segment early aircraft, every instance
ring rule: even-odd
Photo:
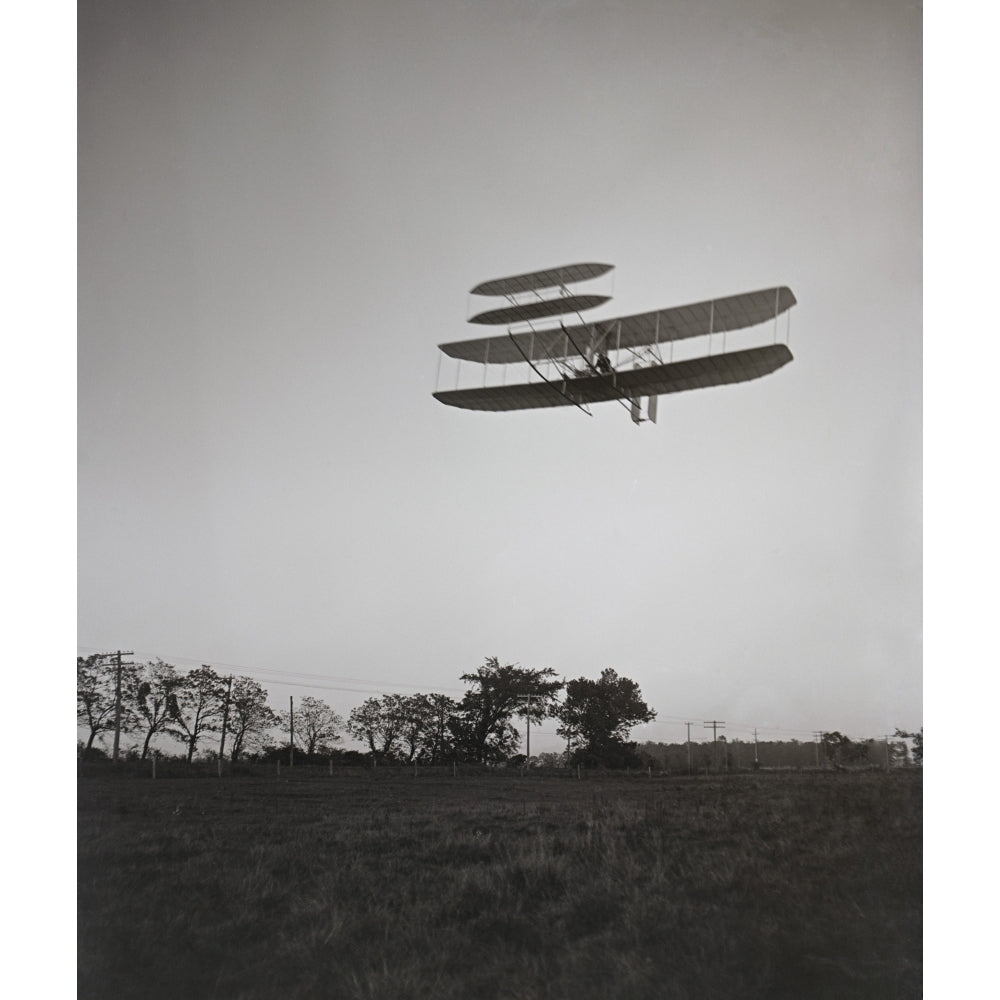
[[[641,397],[647,397],[646,419],[655,422],[658,395],[751,380],[773,372],[794,359],[786,343],[775,343],[725,352],[725,333],[775,320],[797,303],[789,287],[777,287],[666,309],[586,323],[580,313],[610,301],[610,296],[572,293],[567,286],[608,274],[614,265],[582,263],[489,281],[472,288],[473,295],[503,296],[507,304],[471,316],[470,323],[508,326],[506,334],[438,345],[444,356],[485,365],[527,364],[528,382],[487,386],[485,372],[482,386],[449,390],[433,392],[434,397],[445,404],[468,409],[495,411],[573,405],[589,413],[588,404],[617,400],[628,409],[635,424],[642,421]],[[708,336],[710,352],[705,356],[672,361],[673,341]],[[534,321],[571,314],[578,315],[580,323],[536,329]],[[711,353],[712,335],[723,334],[723,352]],[[670,346],[671,358],[664,362],[661,348]]]

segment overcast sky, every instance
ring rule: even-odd
[[[808,737],[823,728],[862,738],[921,726],[921,11],[903,0],[734,0],[704,4],[657,0],[350,2],[83,2],[79,8],[78,647],[82,654],[120,648],[187,668],[204,662],[261,679],[276,705],[313,693],[346,714],[372,691],[463,691],[458,677],[492,656],[578,678],[612,667],[637,681],[660,721],[634,731],[636,739],[683,740],[686,721],[725,720],[729,737]],[[494,414],[455,410],[433,400],[439,343],[470,337],[468,289],[485,279],[590,259],[614,264],[614,300],[595,316],[635,312],[784,284],[797,295],[788,333],[795,362],[759,381],[661,398],[658,424],[634,426],[618,405]],[[532,734],[533,751],[560,749],[552,722]]]

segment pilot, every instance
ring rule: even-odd
[[[609,374],[613,372],[613,368],[606,354],[601,352],[597,353],[596,366],[599,372],[606,374]]]

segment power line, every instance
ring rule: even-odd
[[[427,686],[379,678],[365,679],[299,671],[293,671],[225,662],[209,657],[193,657],[167,654],[166,658],[159,654],[142,651],[138,655],[150,659],[163,659],[167,662],[199,664],[207,664],[219,669],[242,671],[251,676],[274,675],[278,677],[303,678],[313,678],[324,681],[340,681],[346,684],[361,684],[369,687],[359,688],[326,684],[314,684],[307,680],[285,681],[267,678],[272,683],[296,687],[305,687],[361,693],[382,694],[391,693],[400,687],[424,690]],[[465,688],[449,687],[438,687],[435,691],[464,693]],[[97,648],[78,644],[77,651],[91,651]]]

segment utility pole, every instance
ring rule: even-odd
[[[820,766],[819,751],[820,742],[822,738],[823,734],[821,731],[814,731],[815,745],[815,759],[817,770]]]
[[[289,729],[290,733],[289,754],[289,767],[293,766],[293,745],[294,733],[293,710],[293,697],[290,696]]]
[[[566,742],[567,740],[566,755],[566,760],[568,766],[571,754],[571,735],[568,727],[567,726]],[[563,690],[566,691],[566,686],[565,675],[563,678]]]
[[[445,756],[444,749],[444,704],[442,700],[439,704],[439,716],[438,741],[433,760],[434,764],[438,762],[437,758],[439,753],[443,761]]]
[[[754,731],[754,764],[756,769],[759,765],[758,752],[758,744],[757,729],[755,726]]]
[[[689,776],[692,771],[691,741],[690,732],[691,722],[686,722],[687,732],[686,746],[687,748],[687,769]]]
[[[725,722],[717,720],[711,720],[703,723],[705,729],[712,727],[713,731],[713,759],[718,769],[717,742],[717,729],[725,727]]]
[[[882,737],[885,744],[885,769],[888,773],[891,767],[890,748],[889,741],[891,737],[887,734]]]
[[[530,768],[530,724],[531,718],[530,714],[531,708],[531,695],[529,694],[527,698],[526,733],[526,769]]]
[[[530,766],[530,746],[531,700],[532,696],[529,692],[527,695],[523,695],[519,700],[525,700],[527,705],[526,716],[526,756],[525,765],[526,771]]]
[[[134,651],[123,651],[119,650],[114,653],[100,654],[100,658],[112,657],[116,659],[115,713],[115,728],[113,746],[113,761],[118,762],[120,753],[120,738],[122,707],[122,655],[134,655]]]
[[[227,682],[226,693],[225,697],[219,753],[218,770],[219,777],[222,777],[222,763],[224,755],[225,743],[230,705],[231,693],[233,678],[231,674],[226,677]]]

